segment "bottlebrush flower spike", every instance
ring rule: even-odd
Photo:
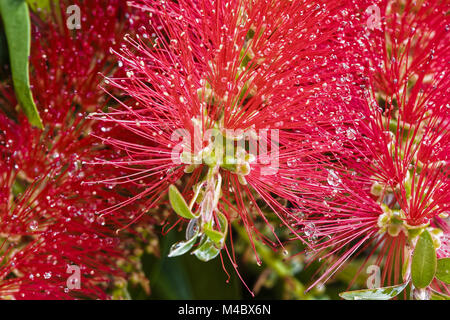
[[[99,72],[112,73],[116,67],[104,54],[115,42],[115,37],[122,37],[129,26],[129,20],[117,19],[116,13],[127,8],[121,1],[94,1],[82,7],[92,15],[86,14],[86,21],[92,22],[89,32],[68,33],[54,10],[63,10],[69,2],[59,1],[60,7],[55,5],[48,21],[42,21],[34,16],[34,40],[31,61],[33,92],[45,126],[43,131],[32,128],[22,114],[13,112],[16,102],[10,85],[0,85],[0,100],[12,119],[0,113],[0,257],[0,297],[20,299],[44,299],[109,298],[107,290],[113,276],[122,275],[116,264],[117,260],[123,257],[115,231],[122,226],[134,208],[130,207],[111,218],[100,216],[97,212],[125,198],[101,185],[83,185],[84,179],[101,179],[112,174],[106,170],[99,171],[83,164],[98,157],[114,157],[115,152],[101,147],[90,133],[98,134],[103,131],[114,131],[114,127],[85,119],[86,112],[105,104],[103,91],[97,86],[102,77]],[[138,16],[128,15],[137,21]],[[104,7],[108,15],[104,16]],[[67,50],[68,46],[75,51]]]
[[[8,146],[8,150],[2,153],[0,183],[2,190],[0,201],[0,249],[2,264],[0,271],[0,297],[5,298],[28,299],[65,299],[77,297],[108,298],[103,290],[108,275],[118,274],[110,258],[119,256],[114,236],[114,228],[107,227],[94,213],[97,207],[106,207],[110,204],[105,200],[112,195],[98,186],[83,187],[84,174],[89,176],[94,173],[89,170],[81,170],[81,161],[85,160],[86,151],[83,143],[62,147],[60,143],[55,143],[54,148],[44,149],[44,144],[34,141],[39,130],[32,128],[23,116],[19,125],[1,115],[2,126],[1,145]],[[73,291],[68,290],[67,279],[71,276],[67,272],[67,267],[74,265],[79,267],[82,286]],[[14,137],[20,137],[31,143],[23,145],[15,144]],[[77,121],[74,127],[67,129],[66,134],[71,130],[76,131]],[[69,165],[61,159],[71,159]],[[39,173],[34,172],[33,168],[39,168]],[[53,156],[47,157],[46,150]],[[16,135],[20,127],[20,135]],[[65,154],[66,149],[70,155]]]
[[[450,187],[448,164],[450,147],[449,142],[449,127],[450,121],[448,64],[450,53],[448,49],[449,31],[448,3],[437,1],[428,1],[418,4],[412,1],[382,1],[377,3],[381,13],[381,29],[371,30],[367,27],[358,35],[352,53],[360,65],[366,68],[367,82],[353,89],[353,100],[343,108],[356,116],[343,123],[341,130],[353,132],[343,144],[354,151],[354,157],[344,156],[331,167],[329,184],[335,191],[335,195],[327,200],[322,208],[304,208],[305,220],[300,224],[302,230],[308,228],[314,236],[312,258],[325,258],[324,273],[314,284],[327,280],[349,259],[367,251],[368,255],[359,272],[369,263],[382,266],[381,284],[395,284],[411,281],[411,260],[420,234],[425,230],[430,232],[439,258],[449,257],[448,244],[448,220]],[[412,291],[423,297],[435,290],[449,293],[448,285],[436,278],[428,288],[416,288]]]
[[[148,209],[160,203],[168,190],[172,207],[185,220],[189,220],[186,233],[187,240],[174,246],[170,255],[178,255],[189,251],[200,238],[200,245],[194,252],[202,261],[217,257],[224,245],[227,230],[231,228],[230,221],[238,219],[243,223],[254,249],[253,237],[277,247],[277,243],[265,238],[255,227],[255,220],[265,221],[274,230],[261,206],[261,199],[296,237],[300,238],[289,224],[298,219],[285,205],[288,200],[297,207],[300,193],[306,203],[308,196],[321,191],[318,181],[327,180],[328,172],[320,170],[321,161],[326,161],[323,152],[340,148],[331,145],[329,133],[324,128],[334,120],[333,105],[325,105],[320,90],[334,90],[330,79],[336,75],[328,56],[341,24],[346,3],[331,3],[319,1],[218,1],[139,1],[134,4],[159,20],[160,25],[150,26],[151,30],[140,30],[136,37],[126,37],[126,43],[117,54],[128,76],[121,78],[110,78],[108,82],[131,97],[131,101],[118,100],[118,107],[100,116],[106,122],[116,123],[135,136],[128,138],[108,134],[103,136],[104,143],[123,151],[124,156],[119,159],[99,161],[101,165],[107,164],[130,170],[128,175],[105,181],[119,184],[132,182],[142,188],[140,193],[106,211],[110,212],[137,199],[145,199]],[[183,188],[181,194],[173,184]]]
[[[66,112],[76,105],[83,113],[97,110],[99,103],[104,103],[100,97],[104,97],[103,92],[96,89],[99,82],[100,74],[110,75],[117,70],[117,65],[113,64],[108,54],[110,48],[118,48],[123,35],[127,33],[129,28],[135,28],[148,19],[137,12],[136,14],[130,10],[125,1],[115,0],[105,0],[93,1],[87,5],[85,1],[64,1],[59,3],[51,2],[52,10],[42,18],[34,15],[32,21],[33,49],[42,55],[32,54],[29,61],[33,66],[31,77],[33,90],[40,92],[40,106],[47,106],[41,112],[49,124],[54,123],[59,124],[66,121]],[[60,17],[67,17],[66,9],[71,6],[78,6],[82,11],[82,28],[78,30],[69,30],[66,25],[66,20]]]

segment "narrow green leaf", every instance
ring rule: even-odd
[[[211,229],[207,227],[207,228],[204,229],[205,234],[213,241],[217,244],[220,244],[223,240],[225,236],[224,234],[216,230]]]
[[[438,260],[437,261],[436,278],[446,283],[446,284],[450,284],[450,258],[443,258]]]
[[[0,0],[0,13],[2,17],[8,45],[13,82],[17,99],[23,109],[31,124],[40,128],[43,128],[42,122],[39,116],[31,91],[29,80],[29,60],[31,41],[30,17],[27,3],[23,0]]]
[[[218,256],[222,248],[218,248],[214,242],[208,238],[206,238],[203,242],[193,253],[200,260],[206,262],[211,260]]]
[[[411,271],[412,281],[415,287],[420,288],[426,288],[430,284],[434,277],[436,272],[437,262],[436,253],[434,245],[431,236],[427,230],[424,230],[421,234],[418,240],[413,254],[411,266]]]
[[[182,255],[189,251],[192,248],[196,241],[198,236],[198,232],[197,231],[192,238],[186,241],[181,241],[176,243],[171,246],[170,251],[168,255],[168,257],[174,257]]]
[[[408,283],[404,283],[399,285],[379,288],[371,289],[359,290],[343,292],[338,295],[345,300],[388,300],[393,298],[404,290]]]
[[[191,219],[198,218],[191,211],[182,195],[174,185],[170,185],[169,190],[169,200],[174,211],[180,216],[187,219]]]

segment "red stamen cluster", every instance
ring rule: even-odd
[[[76,3],[91,14],[85,14],[82,22],[87,28],[81,32],[68,30],[59,18],[65,16],[65,8],[74,2],[62,1],[53,7],[51,13],[43,20],[37,16],[33,16],[33,49],[30,57],[33,93],[45,127],[43,131],[33,128],[21,114],[17,115],[14,110],[17,103],[9,84],[2,84],[0,89],[2,96],[2,104],[11,114],[13,120],[0,113],[0,189],[0,298],[36,299],[108,298],[107,291],[113,276],[121,275],[115,261],[123,255],[118,246],[119,240],[115,231],[128,221],[128,213],[122,212],[112,218],[102,216],[97,212],[124,199],[119,194],[102,185],[83,185],[83,181],[101,179],[108,171],[97,171],[84,163],[107,154],[112,157],[117,152],[103,148],[89,132],[100,133],[106,130],[114,131],[113,127],[105,125],[100,126],[93,121],[85,119],[86,113],[106,104],[104,92],[97,86],[102,77],[100,73],[111,74],[116,68],[110,57],[109,48],[119,46],[120,40],[130,27],[138,24],[140,15],[132,16],[131,11],[122,1],[107,0]]]

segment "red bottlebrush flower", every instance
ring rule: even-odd
[[[300,193],[303,201],[321,190],[319,182],[327,179],[328,173],[318,169],[327,160],[322,153],[340,148],[331,144],[331,135],[324,128],[334,120],[334,105],[326,105],[320,92],[339,93],[331,79],[336,75],[332,58],[328,57],[342,23],[343,3],[328,3],[320,1],[219,1],[140,1],[135,5],[158,19],[161,25],[127,38],[128,46],[123,46],[117,54],[126,72],[127,77],[107,79],[116,88],[128,94],[132,99],[101,115],[102,120],[120,125],[133,136],[103,135],[103,142],[124,152],[122,158],[97,162],[128,170],[128,174],[108,181],[112,183],[133,183],[142,190],[132,198],[111,208],[108,213],[138,199],[145,199],[147,209],[159,204],[168,190],[171,203],[177,213],[188,222],[187,241],[173,246],[170,256],[186,253],[201,238],[199,247],[193,252],[203,261],[217,256],[225,244],[226,231],[230,228],[227,222],[238,219],[242,222],[252,243],[254,236],[276,247],[277,243],[265,238],[255,227],[255,220],[265,221],[273,229],[261,207],[262,202],[299,238],[289,224],[299,218],[285,205],[286,200],[298,207]],[[182,195],[171,184],[182,186]]]
[[[115,68],[107,53],[124,35],[131,22],[139,19],[121,1],[107,0],[83,4],[86,29],[79,32],[67,30],[55,10],[61,10],[62,17],[69,2],[59,1],[45,22],[35,17],[33,29],[33,49],[30,57],[33,91],[37,106],[42,116],[45,127],[44,132],[31,127],[22,114],[10,114],[13,120],[0,113],[0,262],[0,298],[34,299],[109,298],[107,291],[112,276],[121,274],[116,265],[116,260],[122,255],[115,230],[124,226],[122,221],[127,221],[129,213],[125,216],[118,214],[110,219],[96,213],[118,201],[122,201],[124,197],[100,185],[83,186],[84,179],[101,179],[110,174],[107,170],[99,171],[83,163],[99,157],[113,157],[114,151],[102,148],[88,132],[98,134],[103,130],[115,131],[113,127],[98,124],[85,118],[86,113],[105,104],[104,93],[97,85],[103,76],[98,73],[112,74]],[[3,106],[11,106],[10,111],[17,104],[10,86],[2,85],[0,91]]]
[[[352,53],[358,63],[366,69],[366,77],[353,92],[353,100],[343,108],[355,117],[347,117],[348,123],[343,122],[341,130],[350,133],[344,144],[354,153],[353,157],[343,156],[330,169],[329,186],[335,190],[334,196],[326,200],[321,208],[305,208],[305,221],[301,223],[303,229],[307,228],[313,239],[313,258],[325,258],[324,273],[314,284],[328,279],[349,259],[368,252],[361,270],[370,263],[382,266],[381,285],[408,282],[411,276],[409,263],[420,234],[426,229],[431,235],[439,258],[449,257],[448,244],[449,231],[448,224],[450,185],[448,165],[450,125],[448,61],[450,57],[448,25],[448,3],[437,1],[428,1],[418,4],[412,1],[382,1],[376,4],[380,11],[380,29],[365,27],[362,33],[354,35],[356,40]],[[443,282],[434,279],[430,289],[448,293],[450,288]],[[417,288],[415,292],[423,293],[429,289]]]
[[[113,238],[115,230],[105,226],[105,222],[95,215],[95,209],[111,205],[104,200],[112,195],[97,186],[85,187],[81,185],[85,175],[93,175],[91,170],[81,170],[81,161],[86,160],[83,143],[77,147],[73,144],[64,148],[59,144],[48,150],[50,157],[42,151],[44,144],[35,141],[37,131],[29,126],[27,121],[21,121],[20,126],[3,117],[2,124],[9,123],[4,131],[0,140],[2,145],[8,145],[9,152],[2,152],[2,171],[0,177],[2,192],[0,200],[0,230],[2,266],[0,272],[0,296],[4,298],[13,297],[17,299],[46,299],[80,297],[108,297],[101,289],[105,284],[108,275],[116,273],[111,259],[119,254]],[[79,267],[81,287],[69,293],[67,267],[73,265]],[[19,130],[21,137],[32,142],[17,149],[12,138]],[[66,134],[72,134],[76,129],[76,122],[75,127],[69,128]],[[38,174],[31,176],[35,168],[39,168]],[[69,164],[62,159],[69,159]],[[64,153],[66,149],[71,156]]]
[[[50,124],[54,123],[59,124],[66,121],[66,113],[74,107],[78,107],[80,112],[96,111],[100,103],[104,103],[104,92],[96,89],[100,80],[100,74],[110,75],[117,70],[117,65],[111,62],[110,49],[118,48],[123,37],[127,33],[129,28],[138,28],[140,24],[148,20],[143,15],[135,14],[124,1],[116,0],[100,0],[87,4],[83,1],[64,1],[59,4],[52,3],[52,11],[44,18],[52,22],[42,21],[40,17],[33,16],[33,50],[42,54],[31,54],[30,62],[33,67],[31,77],[33,91],[39,92],[38,101],[42,108],[41,117]],[[61,17],[69,18],[66,9],[71,6],[76,6],[80,8],[81,29],[69,30],[64,18],[61,22]]]

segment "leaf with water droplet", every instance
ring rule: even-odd
[[[168,255],[168,257],[174,257],[182,255],[189,251],[192,248],[196,241],[198,236],[198,231],[197,231],[192,238],[186,241],[181,241],[176,243],[171,246],[170,251]]]
[[[185,234],[186,240],[190,240],[195,234],[199,232],[199,219],[193,219],[189,221]]]
[[[198,259],[205,262],[209,261],[213,259],[218,256],[221,250],[221,249],[216,246],[215,242],[208,238],[205,238],[201,245],[193,252]]]
[[[174,211],[180,216],[187,219],[190,219],[199,218],[193,214],[189,208],[185,200],[182,195],[174,185],[170,185],[169,190],[169,200]]]
[[[446,283],[446,284],[450,284],[450,258],[443,258],[438,260],[437,261],[436,278]]]
[[[419,238],[415,247],[412,259],[411,268],[411,273],[412,281],[415,287],[420,288],[426,288],[430,284],[434,277],[436,272],[437,262],[436,251],[430,233],[425,229],[421,234]]]
[[[408,283],[408,282],[402,284],[394,286],[384,287],[371,289],[359,290],[343,292],[338,295],[345,300],[388,300],[393,298],[397,295],[404,290]]]
[[[31,124],[39,128],[43,128],[42,122],[33,99],[29,79],[29,59],[31,43],[31,32],[29,11],[27,3],[23,0],[0,0],[0,13],[2,18],[8,45],[13,82],[16,96],[18,101]]]

